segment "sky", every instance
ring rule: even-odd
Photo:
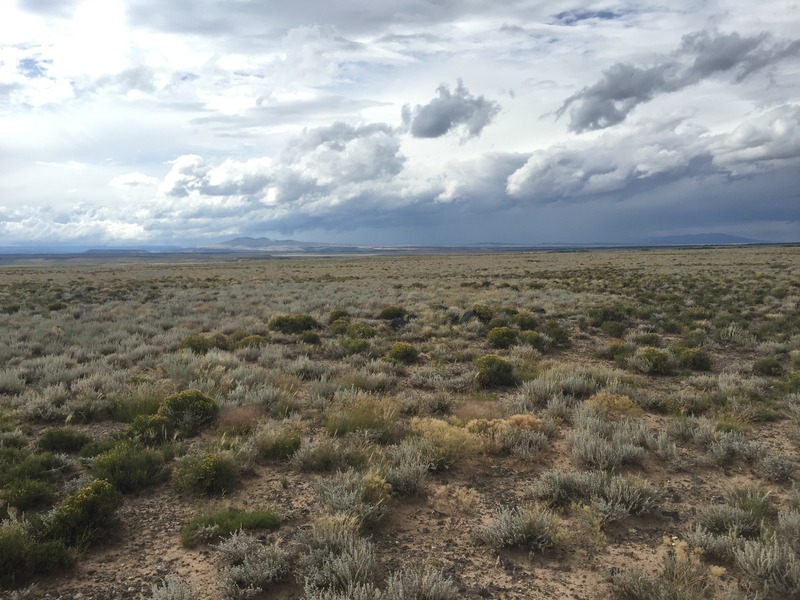
[[[627,243],[666,236],[721,233],[774,242],[800,241],[800,3],[796,0],[635,0],[592,3],[557,0],[383,0],[0,0],[0,246],[51,245],[123,246],[208,244],[242,236],[338,243],[441,245],[484,243]]]

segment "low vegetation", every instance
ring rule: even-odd
[[[310,600],[449,600],[462,597],[776,600],[800,597],[800,494],[796,482],[800,451],[800,251],[793,246],[398,257],[216,258],[171,264],[161,262],[38,264],[0,268],[0,325],[5,335],[0,354],[0,594],[4,597],[146,597],[163,600],[289,597]]]

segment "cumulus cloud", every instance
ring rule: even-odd
[[[783,105],[740,125],[731,134],[717,137],[711,147],[714,154],[714,163],[736,175],[741,175],[773,169],[783,166],[790,166],[800,171],[800,105]]]
[[[604,72],[600,80],[567,98],[555,113],[559,118],[570,108],[570,130],[578,132],[602,129],[621,123],[639,104],[652,100],[656,95],[678,91],[719,73],[731,72],[735,81],[740,82],[753,73],[789,57],[800,55],[800,40],[790,41],[782,40],[773,42],[768,33],[742,37],[738,33],[722,34],[718,32],[701,31],[684,36],[680,47],[669,56],[661,56],[654,65],[642,67],[629,63],[616,63]]]
[[[456,90],[452,92],[444,83],[437,88],[437,96],[425,105],[416,105],[413,109],[408,105],[404,106],[402,112],[403,123],[415,138],[435,138],[440,137],[454,130],[461,129],[463,139],[478,137],[485,127],[490,124],[500,111],[500,106],[497,102],[487,99],[482,95],[476,97],[469,93],[462,80],[458,79]]]
[[[598,200],[612,194],[615,199],[620,200],[647,189],[655,189],[680,180],[695,180],[710,176],[733,177],[791,169],[800,169],[800,106],[785,105],[758,116],[727,133],[712,135],[706,130],[675,119],[610,131],[593,140],[575,140],[571,143],[553,146],[545,150],[534,152],[525,164],[508,178],[507,192],[514,197],[535,203]]]

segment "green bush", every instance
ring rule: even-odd
[[[341,340],[340,344],[343,349],[348,355],[361,354],[366,353],[370,348],[370,344],[368,340],[356,338],[346,338]]]
[[[488,323],[494,317],[495,313],[494,309],[486,305],[480,304],[476,304],[472,306],[471,311],[475,318],[484,323]]]
[[[182,545],[186,548],[192,548],[200,541],[218,540],[239,530],[274,529],[280,522],[279,516],[274,511],[246,511],[235,508],[229,508],[212,514],[196,517],[181,529],[181,537]]]
[[[491,345],[497,348],[507,348],[514,344],[517,340],[517,332],[511,328],[503,326],[504,327],[497,327],[493,328],[488,332],[487,337],[488,340]]]
[[[623,323],[616,321],[604,321],[600,326],[600,331],[604,334],[610,337],[615,338],[622,338],[625,332],[626,327]]]
[[[543,324],[545,325],[539,329],[550,338],[552,347],[557,348],[566,348],[570,346],[569,332],[557,321],[551,320]]]
[[[753,370],[754,374],[764,376],[780,376],[784,374],[784,369],[780,362],[775,357],[766,357],[756,361],[753,366]]]
[[[530,313],[523,311],[513,315],[510,322],[514,326],[523,331],[531,331],[536,329],[538,325],[538,319]]]
[[[128,399],[122,399],[112,402],[110,408],[111,416],[114,421],[126,423],[132,423],[139,415],[152,415],[157,412],[161,403],[161,397],[154,393]]]
[[[407,364],[413,363],[417,361],[419,354],[416,348],[411,344],[404,342],[397,342],[392,345],[387,357],[389,361]]]
[[[268,340],[262,336],[257,334],[255,335],[248,335],[237,340],[234,344],[234,348],[258,348],[266,344]]]
[[[353,322],[348,325],[346,331],[347,335],[352,338],[367,339],[375,337],[377,334],[377,330],[369,324],[361,322]]]
[[[20,521],[3,521],[0,525],[0,588],[14,588],[25,584],[35,577],[49,574],[71,566],[74,561],[74,554],[60,541],[38,541],[32,537],[29,531]]]
[[[140,415],[136,417],[126,431],[127,436],[141,443],[148,445],[155,445],[163,443],[171,439],[174,433],[173,423],[166,416],[158,414],[151,415]]]
[[[115,512],[122,502],[122,495],[109,481],[96,479],[57,504],[46,523],[47,538],[60,541],[69,546],[91,543],[107,535],[115,524]]]
[[[120,443],[110,451],[101,454],[96,457],[91,470],[98,478],[107,480],[122,493],[132,493],[140,491],[161,481],[162,473],[163,458],[161,454],[153,450],[137,448],[127,443]]]
[[[320,328],[322,326],[312,317],[305,314],[297,314],[293,315],[277,315],[272,318],[269,323],[269,328],[280,333],[289,334],[299,333]]]
[[[671,351],[678,365],[696,371],[707,371],[711,369],[711,359],[708,353],[698,348],[692,348],[680,346],[674,346]]]
[[[179,342],[178,347],[180,349],[188,349],[197,354],[204,354],[212,348],[212,342],[208,337],[200,334],[194,334],[185,337]]]
[[[26,477],[15,479],[5,484],[0,491],[0,498],[12,506],[19,510],[28,510],[52,503],[55,497],[54,486],[48,482]]]
[[[231,458],[217,453],[207,453],[200,455],[194,455],[186,457],[180,461],[173,471],[172,476],[172,482],[176,490],[182,494],[197,495],[220,496],[233,489],[239,479],[239,471],[237,466]]]
[[[347,329],[351,322],[349,316],[338,318],[330,323],[329,328],[331,334],[338,336],[347,334]]]
[[[668,352],[651,347],[639,348],[626,362],[628,367],[640,373],[654,375],[668,375],[672,374],[674,365],[672,358]]]
[[[348,311],[344,309],[339,308],[333,310],[330,314],[328,320],[328,324],[330,325],[339,320],[349,321],[350,315]]]
[[[44,431],[37,444],[40,449],[47,451],[65,453],[77,453],[87,444],[92,441],[89,436],[70,427],[53,427]]]
[[[289,459],[297,451],[301,444],[303,436],[302,430],[298,427],[294,425],[275,425],[259,431],[255,437],[255,443],[257,452],[259,457],[266,458]]]
[[[397,318],[401,318],[405,316],[407,312],[404,307],[392,305],[383,308],[380,312],[378,318],[384,320],[391,320]]]
[[[518,336],[519,343],[529,345],[543,353],[549,346],[549,339],[538,332],[525,330],[520,332]]]
[[[306,331],[301,333],[299,337],[299,341],[303,343],[308,344],[315,345],[320,343],[321,341],[319,334],[314,331]]]
[[[478,369],[476,380],[479,386],[487,388],[515,385],[515,379],[512,364],[495,355],[486,355],[476,360],[476,365]]]
[[[207,395],[196,389],[190,389],[169,396],[163,400],[157,414],[167,418],[172,427],[187,436],[195,435],[202,427],[211,423],[215,419],[218,409],[213,400]]]

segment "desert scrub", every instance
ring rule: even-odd
[[[379,442],[386,442],[392,439],[398,431],[397,415],[398,407],[396,400],[376,397],[366,394],[358,393],[343,401],[335,401],[324,410],[323,417],[323,424],[326,431],[331,435],[342,436],[355,432],[363,432],[369,439]]]
[[[416,437],[410,437],[403,440],[398,444],[386,447],[384,452],[385,462],[381,471],[384,478],[391,487],[392,493],[401,496],[412,496],[421,494],[424,490],[428,477],[428,473],[435,465],[436,450],[429,440]]]
[[[172,484],[180,494],[195,495],[220,496],[232,490],[239,478],[239,470],[232,458],[220,453],[206,453],[199,455],[193,455],[183,458],[174,469],[172,473]]]
[[[507,547],[528,550],[531,554],[552,552],[561,546],[565,538],[565,534],[551,510],[538,506],[522,508],[503,508],[498,510],[494,518],[480,533],[481,538],[492,547],[499,548]]]
[[[106,480],[96,479],[61,501],[44,520],[47,539],[58,540],[69,546],[90,544],[106,536],[116,523],[115,512],[122,502],[122,495]]]
[[[568,438],[568,442],[571,458],[579,467],[591,469],[614,470],[622,465],[641,464],[646,456],[645,448],[653,443],[654,437],[651,431],[641,419],[628,417],[615,421],[605,421],[598,412],[588,407],[583,407],[575,413],[575,428]]]
[[[392,362],[406,364],[416,363],[419,357],[419,352],[412,344],[405,342],[397,342],[392,345],[386,358]]]
[[[771,377],[778,377],[784,374],[784,368],[778,359],[774,357],[766,357],[756,361],[753,366],[753,373],[756,375]]]
[[[269,584],[286,579],[290,573],[292,553],[277,541],[271,544],[265,544],[251,534],[237,530],[217,547],[223,562],[220,572],[220,592],[224,599],[239,599],[250,598],[268,589]]]
[[[703,564],[700,549],[691,549],[685,541],[679,540],[673,543],[666,537],[662,545],[664,554],[663,566],[660,572],[650,577],[636,571],[625,571],[612,575],[611,582],[615,597],[625,600],[700,600],[708,597],[708,593],[714,589],[719,576],[724,573],[724,569],[717,567],[707,567]]]
[[[643,415],[644,411],[629,396],[604,392],[597,392],[585,401],[585,405],[595,411],[605,420],[618,420],[625,417],[639,417]]]
[[[41,450],[59,453],[60,452],[71,454],[79,452],[85,445],[91,442],[91,438],[87,435],[71,427],[55,427],[46,429],[36,444]]]
[[[179,343],[177,349],[189,349],[195,354],[204,354],[213,348],[225,350],[229,349],[229,343],[227,337],[220,333],[213,334],[194,334],[184,337]]]
[[[486,355],[474,361],[477,368],[476,381],[480,387],[489,388],[509,386],[514,385],[516,381],[511,363],[495,355]]]
[[[490,345],[496,348],[504,349],[513,345],[517,340],[517,332],[509,327],[503,326],[491,329],[487,334],[487,339]]]
[[[535,457],[548,442],[548,437],[543,431],[543,422],[541,418],[528,414],[517,414],[505,419],[474,419],[467,423],[466,430],[481,436],[487,439],[488,446],[498,452],[510,454],[519,458],[528,459]]]
[[[195,435],[201,428],[213,422],[219,410],[211,397],[196,389],[189,389],[169,396],[162,401],[157,414],[167,418],[171,426],[185,436]]]
[[[3,520],[0,524],[0,589],[21,586],[38,576],[42,576],[68,568],[74,563],[75,555],[61,540],[40,541],[34,536],[28,523],[21,520]]]
[[[270,320],[268,325],[271,330],[286,334],[292,334],[301,333],[306,331],[320,329],[321,325],[312,317],[306,314],[294,314],[292,315],[276,315]]]
[[[303,436],[303,431],[299,424],[288,422],[270,422],[260,425],[254,436],[254,441],[257,454],[260,458],[267,458],[288,460],[300,447]]]
[[[385,505],[390,496],[391,486],[382,478],[374,473],[362,474],[352,470],[339,472],[331,476],[320,478],[314,486],[323,510],[330,514],[341,514],[353,519],[359,529],[365,529],[377,523],[382,517],[385,511]]]
[[[555,507],[564,507],[575,503],[590,505],[600,514],[604,522],[619,520],[631,514],[638,515],[651,511],[657,503],[657,491],[647,481],[639,478],[611,475],[601,471],[568,472],[557,470],[551,470],[543,473],[530,490],[531,497]]]
[[[158,445],[169,441],[175,434],[173,422],[166,416],[159,414],[152,414],[150,415],[140,415],[135,418],[126,430],[126,435],[135,442],[147,445]]]
[[[429,417],[413,417],[409,425],[409,429],[412,434],[421,438],[430,444],[433,449],[433,454],[430,458],[433,470],[446,469],[453,465],[458,459],[471,456],[481,450],[483,444],[480,438],[463,428],[452,425],[442,420]]]
[[[160,483],[163,479],[163,455],[155,450],[139,448],[123,441],[112,449],[96,456],[92,465],[92,472],[99,479],[107,480],[118,490],[124,494],[138,492],[146,488]]]
[[[630,370],[647,375],[671,375],[674,370],[674,361],[672,357],[668,352],[651,347],[644,347],[636,350],[633,355],[627,358],[626,365]]]
[[[711,357],[707,352],[698,348],[693,348],[682,346],[673,346],[670,350],[677,365],[681,367],[687,368],[693,371],[710,371],[712,364]]]
[[[778,593],[787,598],[796,598],[800,593],[800,560],[797,555],[787,543],[774,538],[770,540],[749,540],[744,543],[741,549],[737,549],[734,554],[737,567],[742,571],[752,580],[754,588],[767,592]]]
[[[301,442],[300,446],[291,457],[290,463],[293,468],[302,472],[321,472],[345,469],[350,466],[358,468],[367,463],[369,456],[365,450],[347,442],[334,439],[313,440],[305,437]]]
[[[427,569],[420,567],[413,567],[399,572],[392,573],[387,580],[385,592],[380,596],[381,600],[453,600],[458,597],[458,588],[452,579],[445,576],[441,570]]]
[[[200,600],[200,595],[189,584],[182,580],[168,576],[159,583],[151,585],[151,591],[150,600]]]
[[[269,510],[247,511],[231,507],[230,508],[205,515],[194,517],[181,530],[181,541],[184,548],[191,548],[202,542],[206,543],[219,540],[240,530],[273,529],[280,523],[280,517],[275,511]]]
[[[383,308],[379,313],[378,318],[384,320],[391,320],[405,317],[407,313],[406,309],[401,306],[391,305]]]
[[[378,332],[375,328],[368,324],[363,322],[351,322],[346,329],[346,335],[351,338],[366,340],[375,337]]]
[[[358,524],[354,519],[341,515],[333,515],[317,519],[308,530],[301,531],[296,538],[299,546],[296,571],[298,580],[305,582],[306,588],[344,592],[356,586],[371,584],[377,579],[378,569],[374,546],[370,541],[359,536],[357,532]]]

